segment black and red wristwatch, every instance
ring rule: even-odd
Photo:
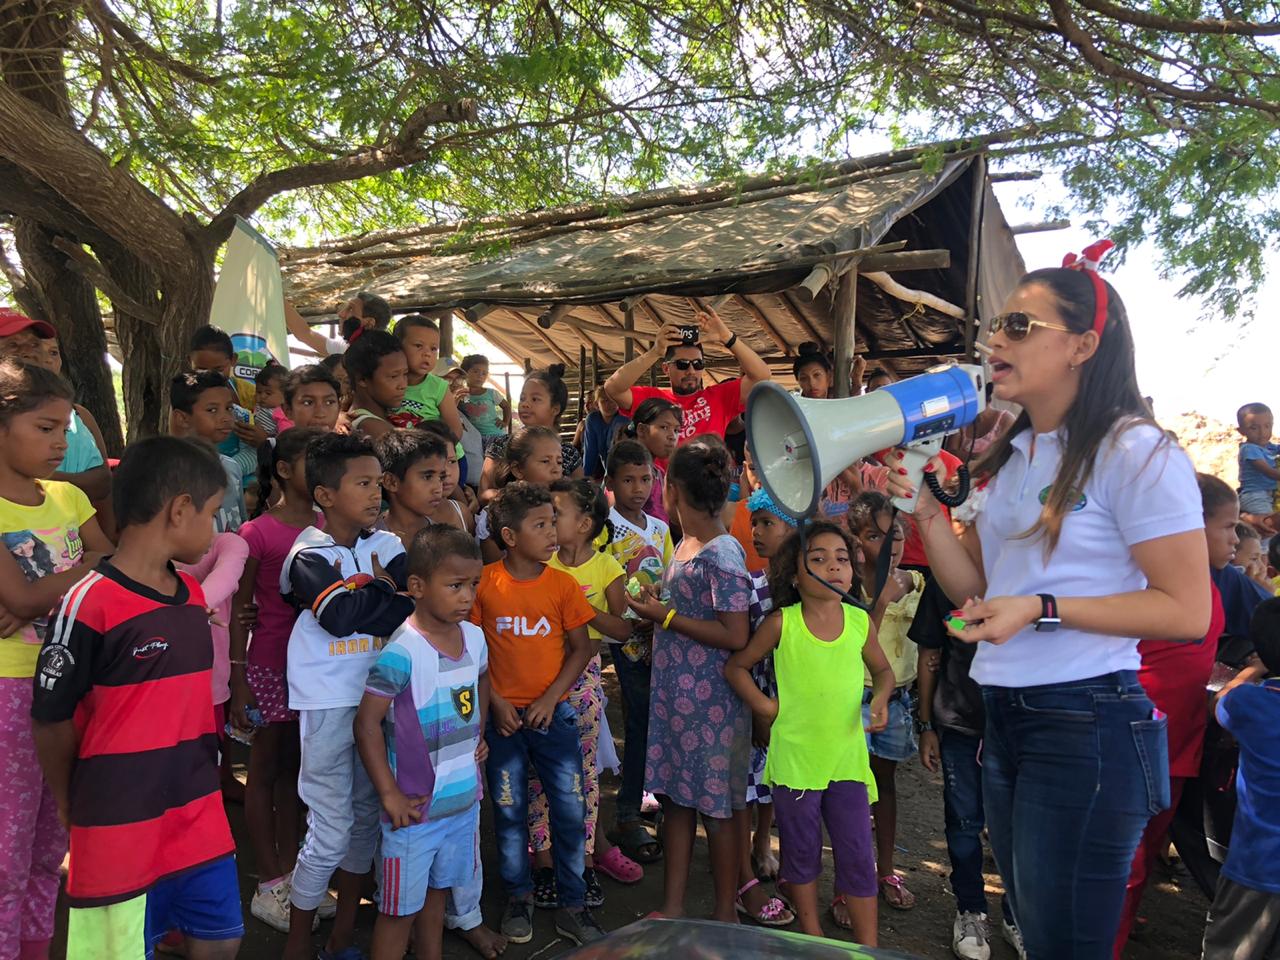
[[[1057,600],[1052,594],[1038,594],[1042,607],[1041,615],[1034,625],[1035,632],[1052,632],[1058,630],[1061,624]]]

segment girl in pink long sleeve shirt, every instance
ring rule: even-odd
[[[211,616],[211,630],[214,648],[212,675],[213,694],[218,730],[222,731],[225,720],[225,706],[230,697],[230,641],[229,628],[232,599],[237,589],[249,552],[249,545],[235,533],[226,532],[216,535],[209,550],[201,560],[194,564],[177,566],[200,581]]]

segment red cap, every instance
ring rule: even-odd
[[[56,337],[56,330],[47,322],[30,318],[10,308],[0,307],[0,338],[11,336],[25,330],[29,329],[42,339],[51,339]]]

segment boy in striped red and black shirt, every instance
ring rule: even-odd
[[[243,930],[232,838],[221,800],[211,681],[213,647],[205,600],[197,581],[174,568],[174,562],[195,563],[209,548],[225,480],[216,452],[207,443],[160,436],[131,445],[114,476],[114,504],[120,532],[118,550],[68,591],[40,651],[32,711],[39,760],[70,835],[68,960],[147,957],[168,929],[180,929],[203,959],[226,960],[235,956]]]

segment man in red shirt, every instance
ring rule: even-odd
[[[744,411],[746,398],[755,384],[771,378],[768,366],[746,343],[740,340],[713,311],[697,316],[700,334],[698,343],[686,343],[682,338],[679,324],[664,323],[652,348],[617,370],[604,385],[605,390],[615,401],[624,415],[631,416],[636,406],[649,397],[660,396],[670,399],[683,409],[683,422],[676,441],[680,445],[696,435],[711,433],[723,439],[729,423]],[[742,376],[703,389],[704,349],[705,344],[721,345],[732,354],[741,367]],[[661,358],[663,371],[671,383],[671,390],[635,385],[641,376]]]

